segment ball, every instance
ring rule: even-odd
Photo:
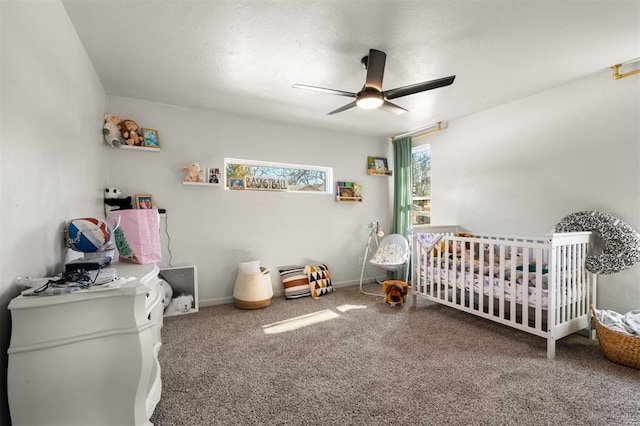
[[[112,231],[106,223],[98,219],[92,218],[73,219],[68,225],[66,231],[66,238],[67,246],[76,251],[88,253],[99,251],[109,244]]]

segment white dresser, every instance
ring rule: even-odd
[[[161,379],[158,352],[160,348],[164,293],[157,265],[140,265],[115,262],[108,267],[115,268],[119,277],[136,277],[115,283],[108,288],[78,291],[70,294],[50,296],[19,296],[10,302],[12,329],[7,375],[9,407],[13,425],[65,425],[150,425],[149,420],[161,396]]]

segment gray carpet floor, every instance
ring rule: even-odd
[[[156,425],[567,425],[640,425],[640,370],[615,364],[604,358],[597,343],[581,335],[573,335],[558,341],[556,360],[546,359],[546,340],[450,308],[422,301],[415,307],[392,308],[384,304],[382,298],[362,295],[356,287],[345,287],[316,300],[309,298],[290,300],[276,297],[268,308],[257,310],[240,310],[229,304],[202,308],[198,313],[165,318],[160,356],[163,386],[162,398],[150,420]],[[369,290],[379,291],[381,287],[372,284]]]

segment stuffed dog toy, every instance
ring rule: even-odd
[[[188,313],[191,309],[194,298],[192,295],[183,294],[173,299],[172,298],[169,304],[164,311],[164,316],[168,316],[183,313]]]
[[[385,302],[391,306],[397,306],[401,308],[406,300],[406,296],[408,292],[408,286],[406,282],[398,280],[388,280],[383,282],[382,290],[385,295]]]

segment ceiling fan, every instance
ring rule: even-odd
[[[386,53],[375,49],[369,49],[369,55],[362,58],[361,63],[367,71],[365,84],[361,90],[357,93],[343,91],[306,85],[294,84],[294,88],[305,89],[354,98],[354,101],[335,110],[328,113],[328,115],[339,113],[357,106],[364,109],[373,109],[378,108],[399,115],[409,111],[393,103],[388,100],[405,96],[450,85],[454,82],[455,75],[429,81],[414,84],[384,91],[382,89],[382,84],[386,58]]]

